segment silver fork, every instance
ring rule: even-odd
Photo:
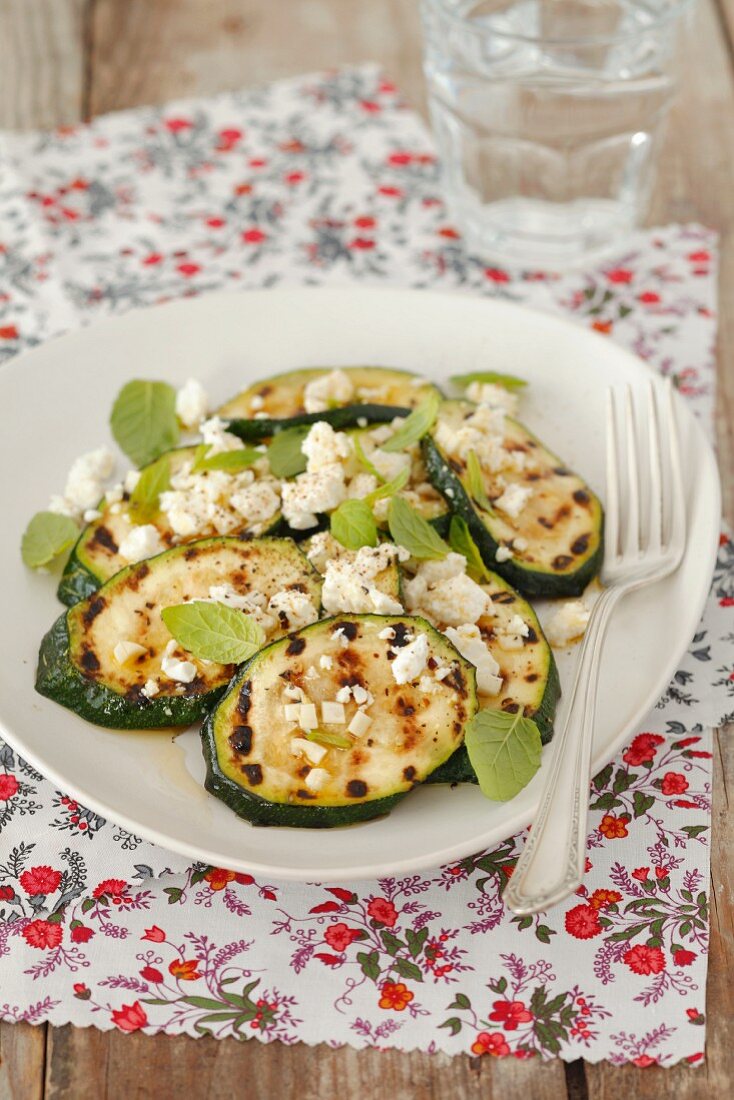
[[[611,388],[607,395],[607,426],[605,544],[602,578],[604,588],[591,613],[582,647],[565,722],[554,742],[554,751],[541,793],[540,804],[528,838],[503,896],[507,906],[520,916],[544,910],[570,895],[581,884],[585,865],[591,753],[602,646],[609,619],[620,597],[633,590],[660,580],[678,569],[686,543],[686,522],[678,430],[671,384],[667,381],[661,386],[650,383],[644,400],[628,386],[622,397]]]

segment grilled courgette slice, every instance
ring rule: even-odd
[[[267,438],[283,428],[325,420],[340,431],[364,420],[375,422],[391,421],[396,415],[406,415],[430,392],[438,389],[434,384],[410,372],[380,367],[367,366],[338,368],[310,368],[286,372],[255,383],[227,402],[218,411],[218,415],[229,422],[229,430],[249,442]],[[323,387],[323,399],[313,396],[314,388],[320,383]],[[337,382],[330,384],[336,374]]]
[[[206,788],[240,816],[258,825],[324,828],[350,824],[384,814],[447,759],[462,741],[465,726],[476,710],[475,672],[448,640],[423,619],[407,616],[343,615],[308,626],[263,649],[243,666],[227,693],[202,726],[202,746],[207,767]],[[400,652],[423,636],[427,642],[425,675],[432,676],[431,669],[450,667],[450,672],[427,693],[419,671],[412,682],[398,684],[392,670]],[[286,707],[314,706],[318,725],[307,741],[299,722]],[[344,705],[344,722],[329,722],[322,705],[337,702],[340,691],[351,697]],[[354,700],[355,688],[369,721],[355,732],[348,730],[360,705]]]
[[[495,441],[502,450],[515,456],[516,465],[505,465],[499,453],[496,473],[489,473],[484,465],[480,467],[481,488],[486,498],[484,505],[476,500],[477,493],[470,474],[467,448],[478,407],[464,401],[445,401],[433,430],[421,441],[429,477],[455,513],[464,518],[487,566],[499,573],[525,595],[539,597],[579,596],[600,570],[603,554],[603,513],[599,500],[585,482],[568,468],[519,422],[507,417]],[[509,499],[514,491],[530,493],[520,510],[505,511],[499,502]],[[476,434],[487,440],[491,435],[484,426]]]
[[[130,493],[124,492],[121,501],[101,501],[98,509],[102,514],[83,529],[66,563],[57,592],[59,600],[68,606],[72,606],[95,591],[107,580],[129,564],[119,551],[119,547],[130,532]],[[279,508],[263,521],[243,514],[235,509],[230,500],[234,490],[228,491],[227,482],[234,486],[234,477],[220,471],[203,471],[197,476],[205,481],[217,476],[225,485],[219,501],[220,515],[230,523],[227,534],[249,537],[274,534],[281,528],[282,516]],[[198,530],[190,535],[175,534],[164,512],[160,512],[146,521],[156,527],[164,548],[218,533],[213,530]],[[168,453],[171,477],[175,477],[194,461],[196,446],[175,449]],[[265,458],[251,468],[257,482],[262,476],[269,477]]]
[[[320,603],[321,578],[291,539],[267,538],[246,541],[231,537],[217,537],[180,546],[122,570],[89,597],[61,615],[41,644],[35,689],[95,724],[113,728],[134,729],[187,725],[201,717],[223,692],[235,670],[234,666],[198,661],[178,648],[167,657],[195,664],[195,675],[188,683],[163,672],[164,657],[173,640],[161,618],[161,609],[195,599],[209,599],[212,586],[226,586],[239,596],[252,596],[265,611],[271,597],[286,590],[310,598],[315,619]],[[279,637],[296,625],[274,610],[267,621],[271,637]],[[133,643],[141,649],[124,661],[116,650],[121,642]]]
[[[499,709],[509,713],[520,713],[536,722],[544,745],[552,739],[554,718],[561,693],[560,680],[554,655],[531,605],[497,574],[492,574],[490,581],[482,586],[492,600],[494,614],[480,618],[477,624],[482,637],[498,665],[503,685],[497,695],[478,694],[480,708]],[[429,781],[439,783],[478,782],[463,744],[449,760],[432,774]],[[514,636],[519,644],[508,647],[502,636],[512,635],[511,623],[517,615],[529,627],[527,636]]]

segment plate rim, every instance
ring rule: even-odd
[[[487,298],[456,289],[436,291],[402,287],[344,286],[313,287],[293,286],[215,291],[192,298],[181,298],[155,306],[142,306],[54,335],[8,361],[0,371],[0,394],[5,379],[19,371],[27,371],[28,363],[60,342],[72,342],[105,328],[112,330],[155,310],[184,313],[204,307],[214,300],[235,300],[260,295],[287,297],[390,297],[429,298],[486,305],[521,315],[532,314],[589,342],[608,348],[608,338],[582,327],[571,319],[538,308],[499,298]],[[280,881],[358,881],[441,867],[497,844],[497,825],[465,842],[456,842],[425,855],[400,858],[354,867],[327,868],[328,877],[324,877],[324,867],[287,868],[251,859],[227,859],[228,869],[275,875]],[[25,746],[22,733],[17,737],[0,712],[0,736],[46,778],[94,812],[165,850],[196,861],[219,866],[222,860],[208,847],[181,841],[116,810],[111,812],[105,801],[43,760],[43,756]],[[605,747],[593,757],[591,775],[609,762],[665,690],[683,654],[674,650],[634,715]],[[679,394],[675,394],[675,402],[694,430],[706,470],[702,488],[712,494],[712,515],[721,516],[721,486],[714,450],[701,425]],[[711,548],[699,576],[707,578],[695,602],[687,603],[686,634],[692,638],[706,603],[717,558],[719,525],[714,523]],[[503,821],[504,837],[513,836],[526,827],[537,810],[537,803],[527,813],[518,809]],[[644,360],[614,342],[615,353],[660,383],[662,376]],[[542,768],[547,766],[554,742],[544,748]]]

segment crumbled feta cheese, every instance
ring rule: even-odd
[[[58,494],[52,496],[49,501],[48,510],[53,513],[67,516],[78,521],[79,514],[79,510],[75,507],[64,497]]]
[[[177,392],[176,396],[175,409],[178,418],[184,427],[191,429],[197,426],[205,417],[209,408],[209,398],[201,383],[195,379],[189,379]]]
[[[404,452],[389,452],[378,449],[374,450],[370,456],[370,460],[380,475],[387,481],[391,481],[405,469],[410,467],[411,463],[410,455]]]
[[[304,783],[305,787],[310,791],[317,792],[321,790],[331,777],[327,770],[320,768],[313,768],[305,778]]]
[[[499,409],[507,415],[512,416],[516,414],[519,402],[517,395],[500,385],[492,383],[484,383],[476,381],[467,386],[466,395],[469,400],[479,404],[485,404],[494,409]]]
[[[440,666],[436,669],[434,673],[435,679],[441,681],[447,677],[452,670],[451,666],[447,665],[445,666]]]
[[[102,512],[97,509],[89,509],[84,512],[83,517],[85,523],[91,523],[102,517]]]
[[[426,585],[430,586],[466,573],[466,558],[461,553],[449,552],[444,559],[434,561],[428,560],[420,564],[417,574]]]
[[[342,404],[348,402],[354,394],[354,388],[350,379],[344,371],[337,369],[308,382],[304,389],[304,408],[307,413],[316,413],[326,411],[333,403]]]
[[[551,644],[558,646],[566,645],[582,636],[585,632],[591,612],[581,600],[565,602],[553,615],[547,625],[545,632]]]
[[[337,702],[344,704],[348,703],[350,699],[352,690],[350,686],[346,685],[338,689],[335,697]]]
[[[530,628],[519,615],[514,615],[504,627],[495,630],[495,636],[497,641],[502,648],[506,650],[514,650],[522,648],[524,644],[524,639],[528,637],[530,632]]]
[[[385,442],[394,434],[395,428],[390,424],[380,424],[373,428],[369,434],[369,438],[376,447],[378,447]]]
[[[254,412],[254,419],[259,420],[269,419],[270,418],[268,413],[264,411]]]
[[[402,604],[394,597],[381,591],[376,583],[377,576],[399,557],[399,549],[390,543],[384,543],[377,547],[363,547],[354,555],[345,555],[327,562],[322,589],[322,605],[328,614],[342,613],[356,613],[400,614],[403,610]]]
[[[317,524],[317,514],[331,512],[346,499],[346,491],[343,466],[336,464],[322,468],[317,472],[305,472],[291,481],[284,482],[282,486],[282,505],[284,517],[291,527],[297,530],[304,530]]]
[[[287,683],[283,690],[283,693],[285,697],[301,702],[304,700],[304,695],[303,691],[299,686]]]
[[[341,627],[340,627],[333,631],[331,635],[332,640],[337,640],[342,648],[347,648],[349,644],[349,640]]]
[[[322,719],[323,722],[329,724],[344,724],[346,720],[345,716],[344,705],[340,702],[325,701],[321,703]]]
[[[327,748],[315,742],[309,741],[304,738],[295,737],[290,744],[290,750],[292,754],[305,756],[311,764],[318,765],[327,753]]]
[[[160,693],[160,688],[157,682],[153,679],[148,679],[141,689],[141,694],[150,699],[154,697]]]
[[[405,585],[405,594],[407,606],[411,611],[422,614],[432,622],[443,624],[458,625],[468,622],[474,623],[489,611],[492,603],[483,589],[464,573],[427,587],[419,575]]]
[[[419,690],[425,694],[436,694],[440,689],[440,684],[431,675],[424,675],[420,677],[418,685]]]
[[[130,469],[126,474],[123,483],[125,492],[129,494],[133,493],[140,479],[141,473],[137,470]]]
[[[232,508],[247,520],[248,526],[265,523],[275,515],[280,507],[280,499],[277,483],[274,479],[255,481],[250,485],[232,494],[229,499]]]
[[[301,451],[307,458],[307,473],[314,473],[339,463],[350,457],[353,452],[353,443],[347,434],[343,432],[336,432],[328,422],[318,420],[310,429],[308,434],[301,444]]]
[[[450,627],[445,630],[445,634],[458,650],[476,668],[477,687],[479,692],[483,694],[494,695],[498,694],[502,685],[502,678],[499,674],[499,665],[491,653],[475,624],[467,623],[456,628]]]
[[[512,552],[507,546],[498,546],[495,555],[495,559],[499,564],[510,560],[514,557]]]
[[[263,396],[259,394],[256,394],[251,397],[250,402],[250,406],[252,410],[258,411],[263,409],[265,402]]]
[[[357,705],[361,706],[365,705],[370,706],[374,701],[374,696],[360,684],[356,684],[351,687],[353,697]]]
[[[308,731],[316,729],[318,724],[316,708],[313,703],[301,703],[299,710],[299,725],[303,730]]]
[[[147,648],[130,640],[121,640],[115,646],[113,652],[115,660],[119,665],[123,666],[135,657],[147,653]]]
[[[290,703],[284,705],[283,709],[285,721],[290,722],[298,723],[300,718],[300,711],[301,703]]]
[[[367,427],[369,422],[366,417],[359,417],[357,420],[357,426],[363,429]]]
[[[521,553],[528,549],[528,542],[525,538],[521,537],[517,537],[513,539],[512,546],[513,549]]]
[[[365,734],[372,724],[373,719],[362,710],[357,710],[350,722],[347,728],[349,732],[357,736],[361,736]]]
[[[321,668],[327,671],[333,669],[333,659],[330,655],[326,654],[322,654],[319,659],[319,664]]]
[[[138,562],[162,552],[165,548],[157,528],[152,524],[134,526],[121,542],[119,546],[119,555],[130,563]]]
[[[527,486],[523,486],[517,483],[511,483],[503,492],[501,496],[494,500],[494,507],[504,512],[512,518],[517,518],[524,508],[530,498],[533,494],[533,490]]]
[[[216,415],[201,423],[200,429],[204,443],[209,446],[208,456],[227,451],[241,449],[243,448],[243,442],[235,435],[227,431],[225,422]]]
[[[282,625],[292,632],[318,620],[318,611],[308,594],[292,590],[282,590],[271,597],[268,606],[268,612],[279,619]]]
[[[73,463],[69,471],[63,496],[53,497],[48,510],[79,519],[85,511],[95,509],[105,492],[103,483],[111,476],[115,466],[114,454],[107,448],[102,447],[79,456]]]
[[[124,493],[124,487],[122,483],[119,483],[106,490],[105,499],[106,504],[111,505],[117,504],[122,501]]]
[[[167,645],[161,663],[162,673],[170,679],[182,684],[192,683],[197,674],[197,668],[195,664],[189,661],[176,658],[172,655],[178,646],[174,638]]]
[[[387,627],[378,633],[378,639],[392,641],[395,636],[395,632],[393,627]]]
[[[395,658],[391,664],[392,675],[397,684],[403,684],[411,682],[417,679],[425,668],[429,653],[428,640],[426,634],[419,634],[411,643],[397,650]]]
[[[349,499],[364,499],[372,493],[378,488],[378,482],[374,475],[366,472],[361,472],[356,474],[349,483],[347,489],[347,495]]]

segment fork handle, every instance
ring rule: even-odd
[[[611,612],[624,589],[615,586],[604,590],[592,610],[583,642],[566,718],[561,730],[554,740],[554,750],[542,790],[539,807],[530,833],[504,894],[504,902],[516,914],[525,915],[542,911],[569,896],[581,883],[585,867],[591,753],[602,643]]]

